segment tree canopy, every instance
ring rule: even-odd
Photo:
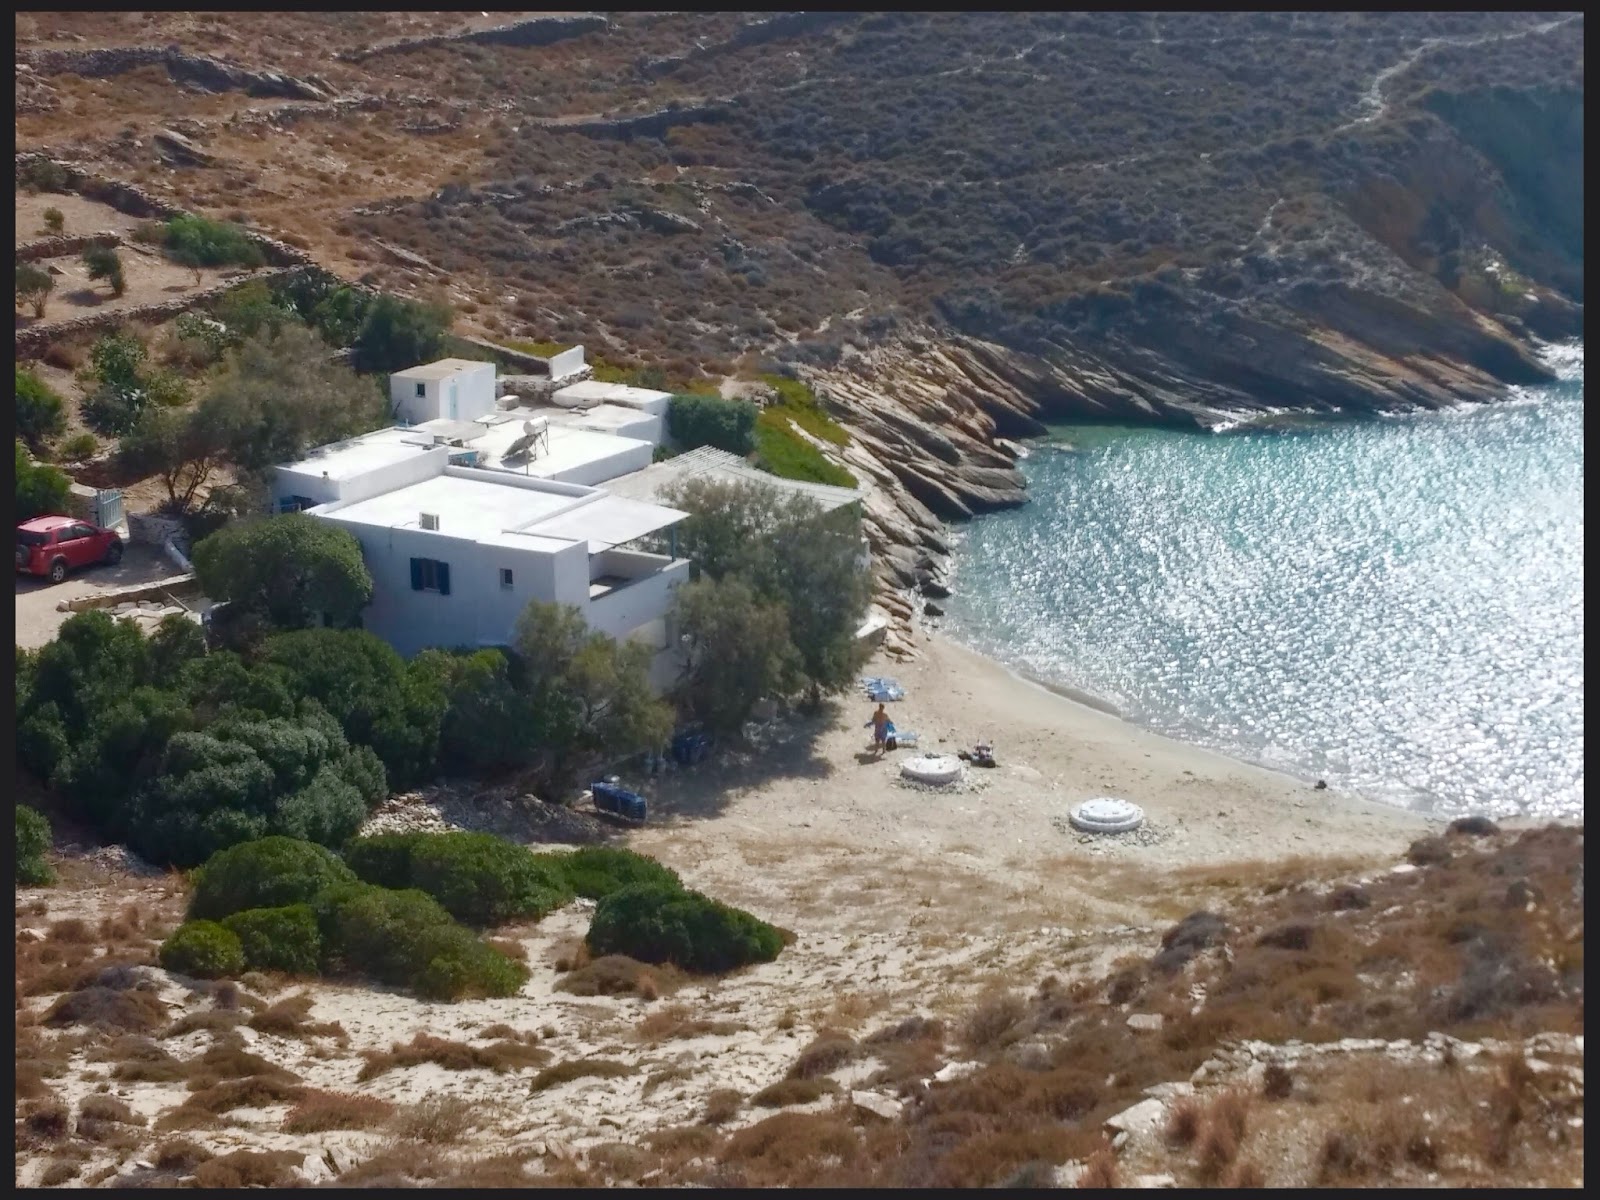
[[[65,474],[50,465],[34,461],[22,441],[15,442],[16,520],[24,521],[40,515],[61,513],[67,505],[71,482]]]
[[[294,321],[274,328],[269,324],[229,353],[207,388],[200,405],[221,432],[229,459],[246,472],[262,472],[279,463],[294,461],[310,448],[379,427],[385,419],[384,397],[375,381],[362,379],[347,367],[332,360],[330,349],[314,331]]]
[[[258,613],[280,629],[303,629],[315,623],[319,614],[333,626],[351,626],[372,597],[373,583],[362,559],[360,544],[353,535],[333,524],[295,513],[275,516],[249,518],[226,525],[195,544],[193,556],[197,578],[208,595]]]
[[[385,294],[376,298],[367,309],[353,343],[359,366],[366,371],[386,374],[413,366],[437,357],[452,320],[450,309],[442,305],[421,304]]]
[[[799,677],[815,696],[850,685],[862,658],[854,637],[870,598],[870,579],[859,563],[861,540],[859,513],[850,507],[825,514],[814,501],[764,484],[691,479],[673,488],[663,499],[691,515],[678,528],[679,551],[693,562],[700,578],[740,581],[756,599],[782,608]],[[714,628],[700,609],[688,612],[704,635]],[[702,654],[701,673],[719,670]],[[692,606],[699,598],[691,591],[688,598]]]
[[[30,262],[17,263],[15,270],[15,293],[17,302],[32,306],[35,319],[44,317],[49,294],[54,290],[54,279],[49,272]]]
[[[18,366],[15,370],[15,407],[16,433],[36,452],[41,449],[45,440],[60,435],[66,428],[63,398],[33,372]]]

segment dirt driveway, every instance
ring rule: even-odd
[[[182,574],[175,565],[154,547],[129,543],[121,562],[115,566],[100,565],[81,569],[58,586],[44,579],[20,575],[16,577],[16,646],[35,649],[53,640],[59,627],[72,614],[56,610],[58,603],[112,589],[154,582]]]

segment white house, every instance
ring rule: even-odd
[[[395,373],[390,377],[390,401],[396,420],[413,425],[438,420],[469,422],[493,412],[496,407],[495,389],[496,369],[494,363],[448,358]]]
[[[622,498],[589,487],[451,465],[430,450],[380,465],[367,476],[353,478],[343,471],[342,498],[309,508],[307,514],[340,525],[357,538],[374,584],[374,599],[362,613],[363,625],[408,657],[421,649],[510,645],[518,617],[533,599],[575,606],[595,631],[646,643],[658,653],[650,674],[657,687],[666,687],[677,668],[666,622],[676,588],[688,578],[688,560],[630,549],[627,544],[676,525],[686,514],[669,508]],[[417,479],[424,463],[430,473]]]
[[[666,486],[689,477],[752,478],[808,495],[828,510],[861,500],[860,491],[772,478],[731,455],[703,449],[651,466],[670,394],[588,380],[554,393],[560,407],[503,410],[496,405],[494,364],[449,359],[396,373],[390,380],[397,418],[408,423],[319,448],[274,472],[273,499],[277,511],[300,510],[343,527],[357,537],[374,584],[374,599],[362,615],[364,626],[408,656],[422,649],[509,645],[517,619],[532,599],[573,605],[596,631],[645,643],[655,650],[651,679],[661,689],[674,679],[680,660],[668,621],[675,591],[688,577],[688,560],[630,547],[671,528],[687,515],[658,501]]]

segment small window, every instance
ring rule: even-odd
[[[511,590],[514,586],[512,569],[506,568],[499,569],[500,584],[501,588],[507,590]]]
[[[92,527],[84,524],[77,524],[70,527],[63,535],[62,540],[72,540],[96,536],[98,531]]]
[[[433,591],[443,595],[450,595],[449,564],[441,561],[414,557],[411,562],[412,589],[418,591]]]
[[[426,398],[426,384],[420,382],[415,384],[415,396],[418,398]]]

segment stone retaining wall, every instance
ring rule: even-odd
[[[13,253],[17,262],[27,262],[80,254],[91,245],[117,247],[123,243],[122,236],[114,231],[104,231],[92,234],[54,236],[19,245]]]
[[[239,286],[246,280],[235,279],[210,288],[154,303],[93,313],[61,322],[36,323],[15,333],[15,353],[18,358],[38,358],[54,342],[117,327],[136,321],[152,324],[159,324],[191,309],[203,306]],[[268,281],[293,274],[297,267],[277,270],[257,272],[248,278]]]
[[[186,574],[151,583],[106,590],[59,602],[57,611],[78,612],[104,608],[114,608],[121,604],[142,601],[191,596],[198,593],[198,585],[193,574]]]

